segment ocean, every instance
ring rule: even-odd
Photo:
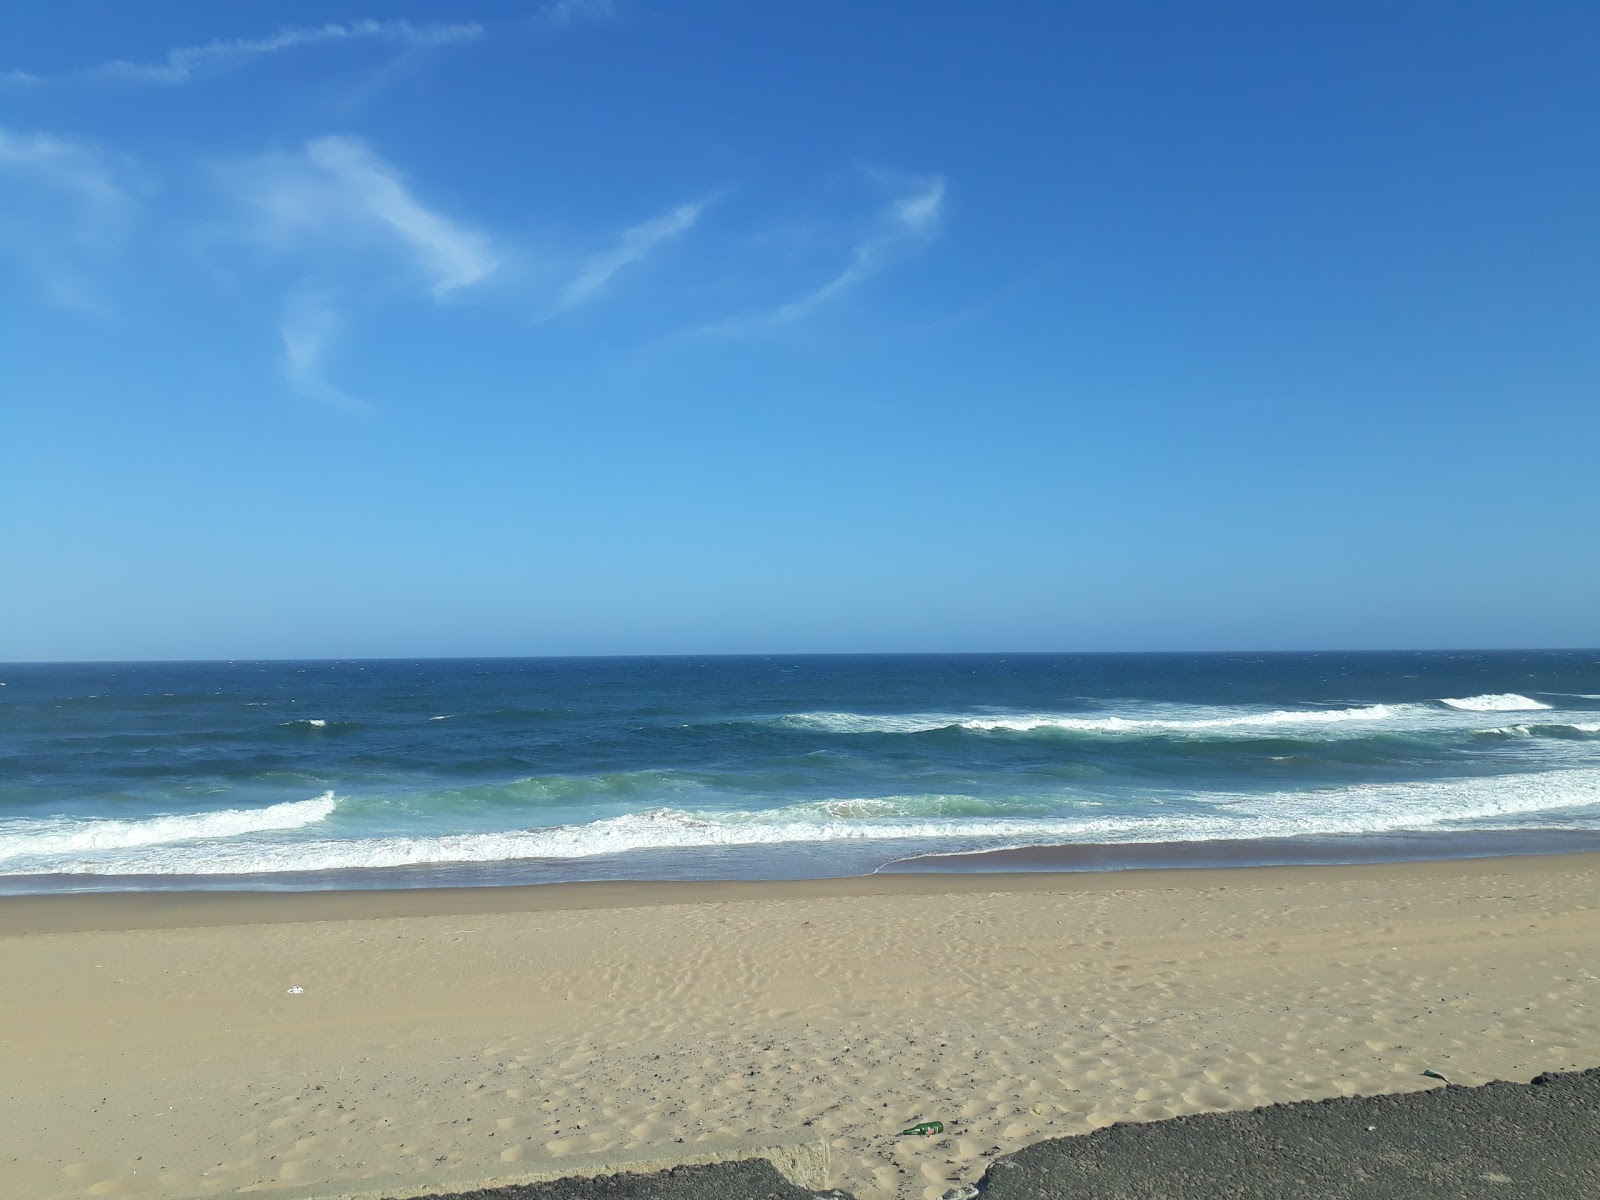
[[[1483,653],[1063,654],[701,657],[7,665],[0,668],[0,891],[355,888],[613,879],[798,878],[947,867],[1338,861],[1600,848],[1600,651],[1518,651]]]

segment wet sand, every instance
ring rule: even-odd
[[[419,1195],[443,1178],[492,1180],[582,1154],[623,1161],[703,1140],[816,1135],[832,1147],[831,1183],[861,1197],[933,1197],[980,1176],[995,1156],[1039,1140],[1130,1120],[1434,1086],[1424,1068],[1470,1084],[1593,1065],[1600,1042],[1600,855],[1426,863],[1086,874],[916,875],[792,883],[624,884],[358,893],[0,898],[0,1078],[4,1079],[0,1174],[10,1194],[44,1197],[337,1194],[380,1181]],[[924,1118],[946,1122],[943,1138],[897,1138],[899,1129]]]

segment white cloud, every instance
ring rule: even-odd
[[[704,207],[700,202],[679,206],[660,216],[624,231],[614,247],[590,258],[579,273],[562,292],[550,315],[554,315],[594,300],[618,272],[643,258],[661,243],[682,235],[694,225]]]
[[[398,170],[358,138],[329,135],[309,141],[299,152],[268,154],[224,167],[220,180],[245,215],[232,234],[264,252],[271,272],[287,271],[290,279],[278,332],[282,347],[281,371],[288,384],[300,394],[349,409],[364,410],[367,406],[329,381],[325,363],[345,324],[345,310],[354,303],[364,310],[407,294],[443,299],[484,282],[500,268],[500,259],[489,237],[423,202]]]
[[[611,21],[615,16],[614,0],[554,0],[538,11],[530,20],[536,29],[564,29],[580,23]]]
[[[876,179],[906,189],[880,213],[877,231],[854,245],[843,268],[822,284],[792,300],[755,315],[730,318],[699,329],[700,334],[722,334],[746,332],[787,324],[801,319],[880,272],[898,253],[937,234],[947,182],[941,177],[920,178],[876,172]]]
[[[943,200],[946,184],[941,177],[921,182],[914,192],[895,201],[891,207],[893,222],[904,233],[916,235],[928,234],[934,231],[941,217]]]
[[[90,144],[50,134],[12,134],[0,128],[0,170],[14,171],[66,194],[88,208],[101,213],[120,208],[127,200],[126,192],[114,179],[109,157]]]
[[[98,78],[157,84],[180,84],[192,79],[196,69],[269,54],[301,46],[353,40],[380,40],[416,47],[436,46],[476,40],[484,29],[478,24],[417,25],[405,20],[382,21],[367,19],[340,24],[331,23],[316,27],[286,28],[265,37],[221,39],[198,45],[172,48],[160,62],[114,60],[56,78]],[[4,81],[22,85],[48,82],[47,78],[30,72],[14,70],[0,76]]]
[[[903,243],[929,236],[937,230],[946,183],[941,177],[916,182],[914,191],[893,201],[887,208],[885,226],[880,232],[855,246],[845,267],[831,279],[812,291],[775,309],[769,316],[769,320],[781,323],[802,317],[877,273],[891,254]]]
[[[302,154],[268,155],[237,166],[227,175],[234,189],[252,214],[251,233],[271,248],[286,255],[315,256],[320,267],[332,258],[375,249],[398,255],[420,274],[429,292],[437,299],[485,280],[499,268],[499,260],[488,237],[426,206],[411,190],[398,171],[357,138],[330,135],[308,142]]]
[[[283,351],[282,368],[285,379],[300,394],[349,409],[366,409],[365,405],[333,385],[326,378],[324,366],[328,350],[343,321],[325,292],[308,289],[292,294],[286,304],[280,328]]]
[[[315,140],[307,144],[307,159],[336,183],[348,208],[387,228],[415,256],[417,263],[433,280],[432,291],[436,297],[480,282],[496,271],[499,264],[486,238],[428,209],[411,194],[398,174],[357,139],[334,136]]]
[[[91,281],[96,266],[123,242],[133,213],[132,166],[89,143],[46,133],[18,134],[0,128],[0,246],[37,278],[54,301],[72,307],[98,312],[104,308]]]

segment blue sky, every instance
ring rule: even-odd
[[[30,3],[0,7],[0,659],[911,650],[1552,646],[1600,644],[1600,8],[1588,3],[831,3],[561,0],[551,3]]]

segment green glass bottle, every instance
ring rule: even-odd
[[[916,1124],[909,1128],[901,1131],[901,1136],[914,1135],[926,1136],[944,1133],[944,1124],[939,1121],[930,1121]]]

